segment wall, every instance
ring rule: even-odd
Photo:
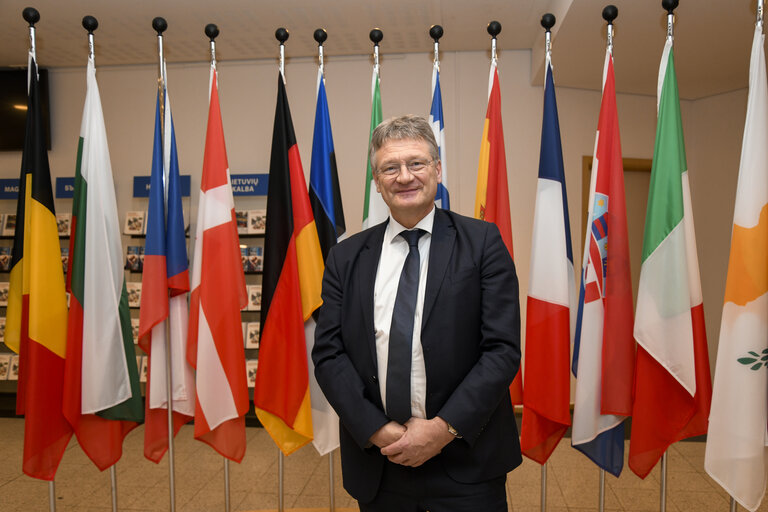
[[[745,90],[694,101],[683,101],[683,108],[705,305],[712,363],[714,363],[726,269],[741,136],[746,103]],[[530,85],[530,51],[503,51],[499,62],[514,243],[523,303],[527,288],[532,218],[535,196],[541,126],[542,88]],[[132,176],[149,174],[156,89],[156,66],[97,67],[122,223],[125,211],[146,209],[146,199],[132,199]],[[441,76],[447,132],[447,170],[452,209],[471,216],[473,210],[478,152],[486,108],[489,58],[485,52],[456,52],[443,54]],[[327,89],[348,232],[357,232],[361,225],[365,164],[370,118],[371,61],[368,56],[326,57]],[[276,94],[277,66],[275,60],[219,63],[220,94],[231,172],[267,172]],[[194,220],[202,161],[207,110],[208,67],[207,63],[168,65],[169,84],[182,172],[192,174],[191,216]],[[599,91],[558,88],[557,93],[575,258],[581,260],[581,182],[582,156],[592,154],[600,100]],[[53,176],[72,176],[85,88],[85,58],[83,68],[50,70],[53,145],[50,160]],[[431,53],[382,56],[382,91],[384,118],[405,113],[427,113],[430,101]],[[289,59],[286,65],[287,89],[305,174],[309,175],[317,70],[314,59]],[[655,131],[655,97],[620,94],[618,104],[624,157],[652,158]],[[21,153],[0,153],[0,177],[18,177]],[[0,201],[0,212],[12,211],[16,206],[10,201]],[[70,211],[70,200],[56,200],[59,211]],[[239,207],[252,208],[255,200],[237,200]],[[618,61],[616,67],[632,64]]]

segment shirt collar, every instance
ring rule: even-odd
[[[390,214],[388,223],[384,238],[384,243],[392,243],[395,237],[399,235],[403,231],[408,229],[403,226],[393,218],[391,214]],[[422,218],[412,229],[421,229],[432,235],[436,206],[433,206],[429,213]]]

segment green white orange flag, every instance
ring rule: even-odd
[[[510,255],[514,259],[506,161],[501,106],[500,85],[496,60],[492,60],[489,81],[488,102],[479,158],[474,217],[496,224]],[[523,405],[523,375],[522,368],[515,377],[510,386],[511,402],[516,405]]]
[[[253,398],[257,417],[284,454],[288,455],[313,440],[313,428],[307,354],[308,338],[314,334],[314,321],[312,314],[322,304],[321,292],[324,263],[307,189],[282,75],[278,79],[278,93],[274,125],[268,189],[266,234],[261,311],[261,336],[258,368]]]
[[[658,119],[645,228],[641,272],[639,281],[634,333],[638,345],[634,386],[635,396],[629,458],[629,466],[641,479],[646,476],[671,444],[682,439],[706,433],[711,395],[711,383],[701,289],[688,175],[672,42],[669,36],[664,48],[659,73]]]
[[[29,89],[25,141],[22,157],[10,277],[5,336],[5,345],[20,355],[16,414],[25,414],[25,428],[22,471],[31,477],[52,481],[73,431],[62,413],[63,387],[67,330],[67,305],[59,239],[39,96],[38,72],[34,54],[30,51],[29,66]]]
[[[67,337],[63,410],[84,451],[99,469],[104,470],[118,461],[122,454],[122,443],[126,434],[144,420],[144,415],[129,312],[123,265],[122,247],[115,192],[104,121],[93,58],[89,58],[87,68],[87,90],[78,149],[69,256],[68,289],[71,295]]]
[[[755,27],[750,66],[749,93],[736,197],[730,255],[721,326],[704,468],[739,504],[751,511],[758,510],[765,493],[768,462],[767,434],[768,414],[768,131],[768,93],[762,22]]]
[[[367,158],[367,165],[365,189],[364,207],[362,229],[366,229],[382,222],[388,218],[389,211],[381,196],[377,191],[376,186],[373,180],[373,171],[371,167],[370,158]],[[369,143],[374,130],[382,121],[382,105],[380,93],[380,78],[378,64],[373,68],[372,83],[372,104]]]

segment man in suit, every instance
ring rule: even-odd
[[[362,512],[506,512],[505,474],[521,463],[520,445],[508,388],[520,365],[520,321],[517,280],[513,263],[495,225],[436,208],[433,202],[442,171],[436,142],[428,121],[414,115],[385,120],[373,133],[369,152],[376,187],[390,210],[389,220],[348,238],[332,248],[327,259],[313,355],[316,379],[340,418],[340,439],[344,487],[359,503]]]

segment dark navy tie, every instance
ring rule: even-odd
[[[403,424],[411,418],[411,388],[412,341],[414,326],[414,319],[419,285],[420,259],[418,244],[419,239],[426,231],[417,229],[410,231],[403,231],[399,234],[409,243],[409,251],[402,270],[396,295],[389,338],[388,360],[386,390],[386,408],[388,416],[394,421]]]

